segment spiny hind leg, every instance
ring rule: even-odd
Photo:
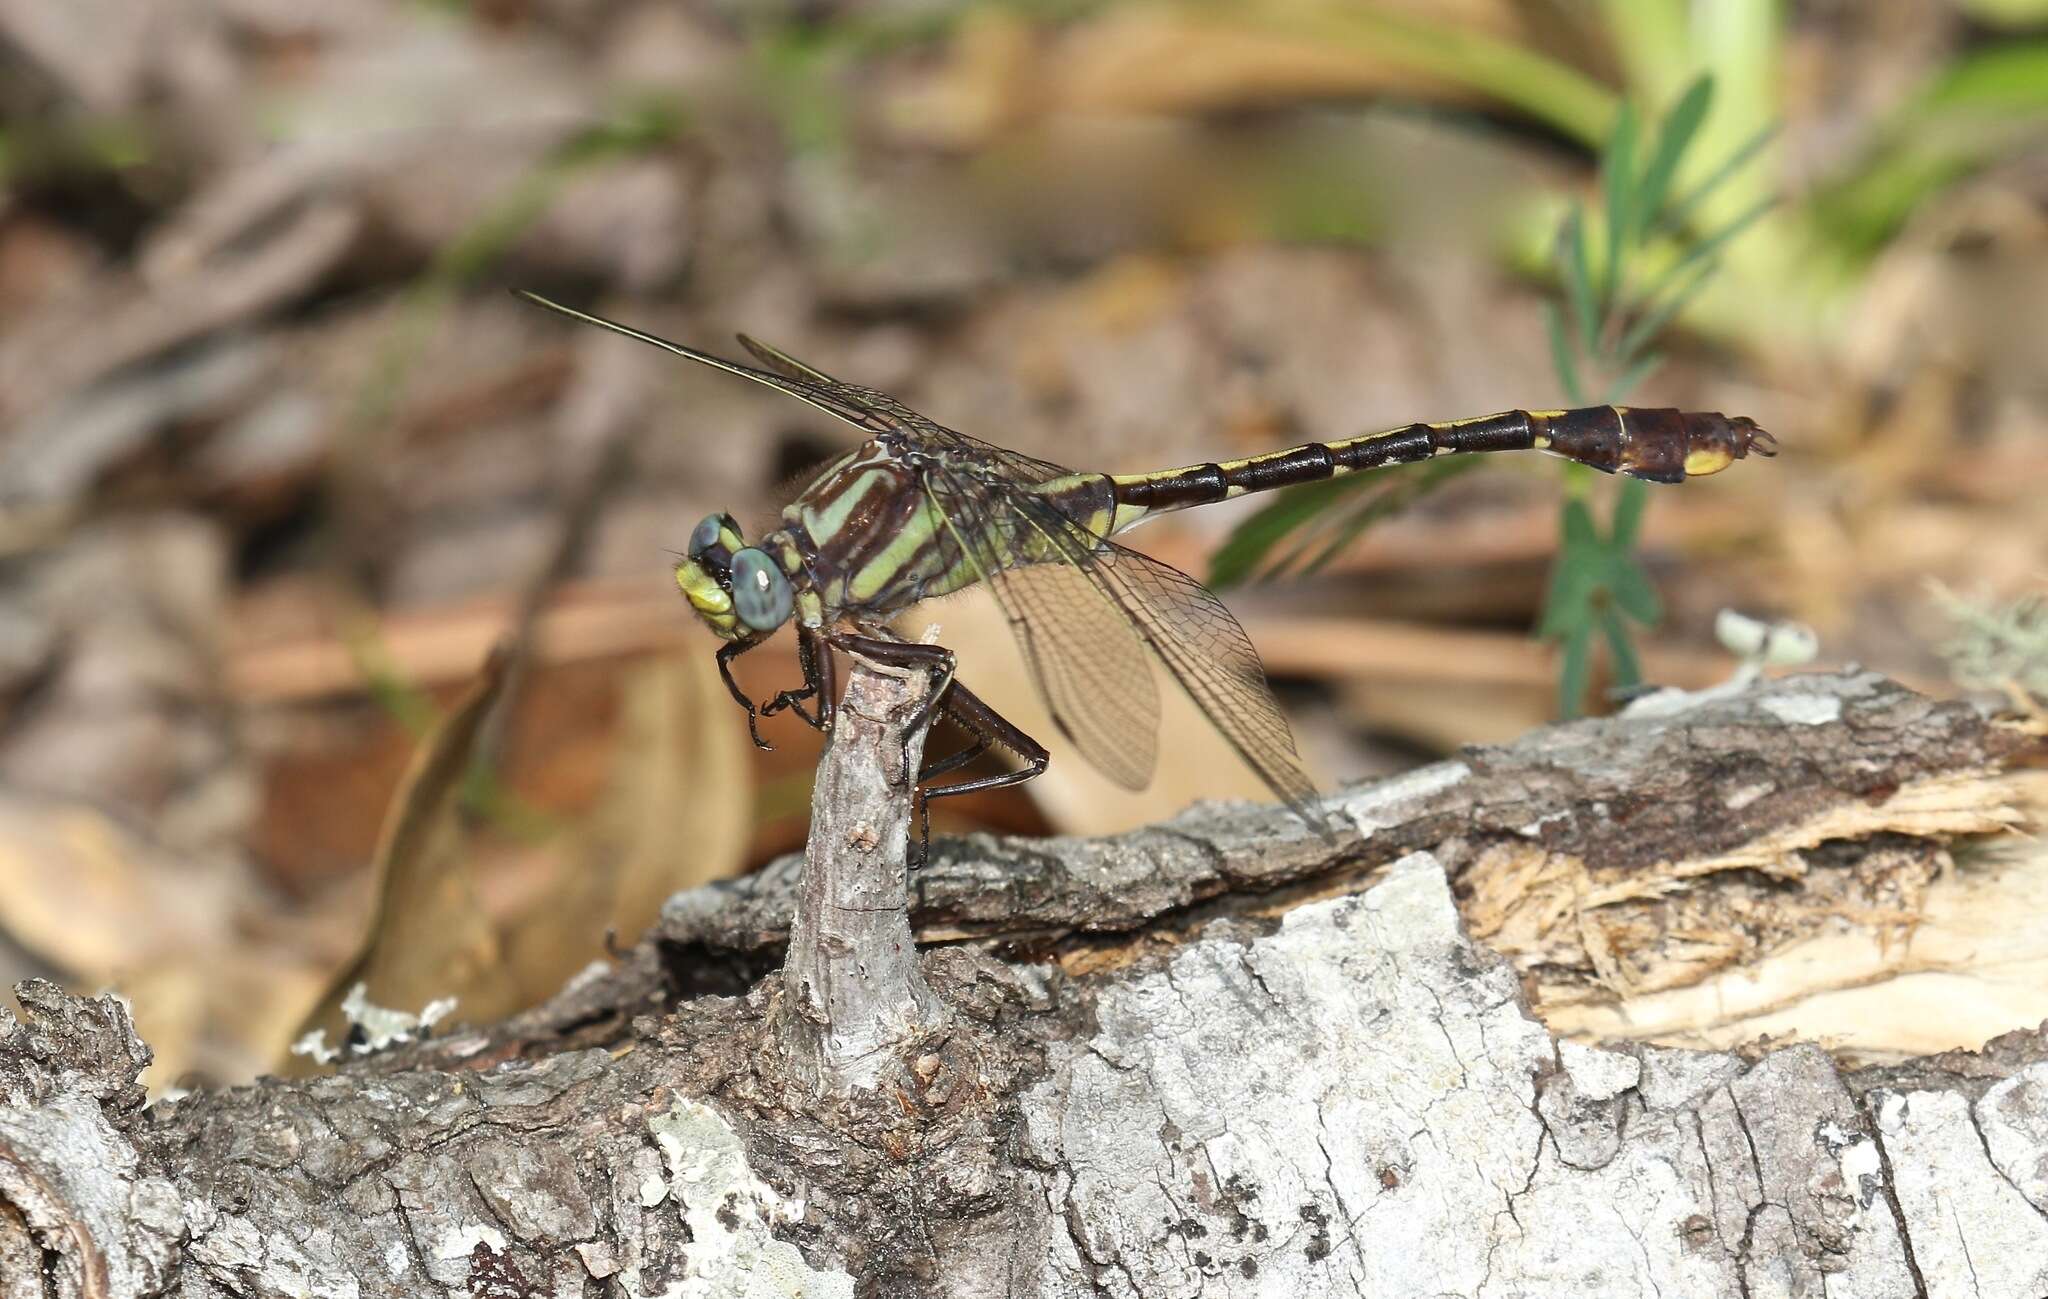
[[[934,678],[933,690],[906,725],[907,732],[927,724],[935,708],[973,738],[966,748],[926,765],[917,775],[912,794],[918,829],[909,849],[909,865],[914,869],[923,866],[928,856],[930,800],[1020,785],[1043,773],[1049,761],[1049,752],[1031,736],[997,712],[956,679],[954,654],[942,647],[870,637],[844,635],[831,638],[831,645],[887,666],[930,671]],[[925,783],[963,767],[993,748],[1005,749],[1024,759],[1020,768],[928,788]]]
[[[973,736],[975,741],[963,750],[926,768],[920,775],[921,782],[955,770],[994,748],[1005,749],[1024,760],[1017,769],[921,789],[915,805],[920,824],[914,865],[923,866],[927,855],[929,834],[929,808],[930,800],[1022,785],[1042,774],[1049,763],[1049,752],[1031,736],[1004,717],[956,680],[945,698],[945,716]]]

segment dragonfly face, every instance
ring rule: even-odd
[[[722,639],[735,642],[752,641],[769,635],[789,620],[794,610],[794,590],[785,572],[765,550],[746,545],[737,523],[727,514],[709,514],[692,532],[686,557],[675,569],[677,584],[703,622]]]

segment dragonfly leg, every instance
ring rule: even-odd
[[[985,740],[977,739],[975,743],[943,759],[927,764],[919,774],[919,782],[923,784],[960,768],[988,751],[989,743]]]
[[[919,830],[912,866],[923,866],[927,855],[929,832],[929,803],[933,799],[1021,785],[1043,773],[1050,759],[1047,749],[955,680],[945,701],[945,715],[975,738],[975,743],[958,753],[930,765],[920,776],[921,782],[954,770],[996,746],[1022,757],[1024,764],[1016,769],[920,790],[917,802]]]
[[[931,690],[917,712],[906,722],[906,729],[913,730],[925,726],[954,683],[955,657],[952,651],[941,646],[858,634],[836,633],[825,637],[830,646],[891,668],[926,671],[932,678]]]
[[[954,655],[943,647],[854,635],[831,636],[830,645],[890,667],[930,670],[937,680],[920,713],[907,724],[910,730],[927,723],[931,709],[942,708],[945,716],[970,734],[975,741],[969,748],[933,763],[919,774],[913,798],[919,831],[909,853],[911,868],[921,867],[927,858],[929,834],[929,800],[1020,785],[1043,773],[1049,761],[1049,751],[954,678]],[[992,747],[1006,749],[1024,760],[1020,768],[925,789],[920,782],[956,770]]]
[[[716,658],[721,678],[731,696],[746,711],[750,736],[755,746],[762,751],[772,751],[773,746],[759,735],[757,725],[760,712],[755,703],[741,688],[733,677],[730,664],[733,659],[755,647],[760,641],[731,641],[719,648]]]
[[[800,688],[780,690],[774,698],[761,707],[762,716],[771,716],[786,709],[792,711],[807,724],[822,732],[829,725],[829,710],[826,702],[831,686],[829,647],[820,644],[817,633],[801,627],[798,634],[798,655],[805,682]],[[801,705],[805,699],[815,699],[814,712],[806,712]]]

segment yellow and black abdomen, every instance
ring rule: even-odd
[[[1719,472],[1754,448],[1764,455],[1774,454],[1775,442],[1746,417],[1729,417],[1713,412],[1689,412],[1671,408],[1602,407],[1527,413],[1534,447],[1599,470],[1668,483]]]
[[[1664,408],[1603,406],[1565,410],[1513,411],[1447,423],[1416,424],[1339,442],[1313,443],[1234,461],[1217,462],[1152,473],[1114,476],[1117,531],[1131,526],[1152,514],[1447,454],[1541,450],[1599,470],[1670,483],[1714,473],[1750,453],[1774,455],[1775,440],[1748,418]]]

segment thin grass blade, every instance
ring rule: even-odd
[[[1672,205],[1653,228],[1660,232],[1674,232],[1684,228],[1697,206],[1756,157],[1777,135],[1780,125],[1774,122],[1761,128],[1733,151],[1727,159]]]
[[[1600,607],[1599,621],[1608,649],[1616,685],[1623,687],[1636,686],[1642,679],[1640,662],[1628,627],[1620,611],[1610,605]]]
[[[1714,81],[1711,75],[1702,75],[1694,81],[1665,118],[1642,176],[1637,194],[1639,226],[1638,233],[1645,233],[1659,217],[1682,159],[1710,109],[1714,93]]]
[[[1365,485],[1361,478],[1342,478],[1288,489],[1277,494],[1271,502],[1241,522],[1211,557],[1207,585],[1220,589],[1240,584],[1254,574],[1282,541],[1335,506],[1344,495]]]
[[[1602,162],[1606,215],[1606,256],[1602,271],[1602,302],[1612,303],[1618,293],[1623,265],[1622,249],[1632,244],[1637,220],[1635,157],[1638,131],[1638,118],[1632,104],[1625,100],[1620,107]]]
[[[1563,311],[1554,301],[1545,301],[1544,315],[1553,365],[1568,403],[1575,407],[1584,405],[1583,388]]]

